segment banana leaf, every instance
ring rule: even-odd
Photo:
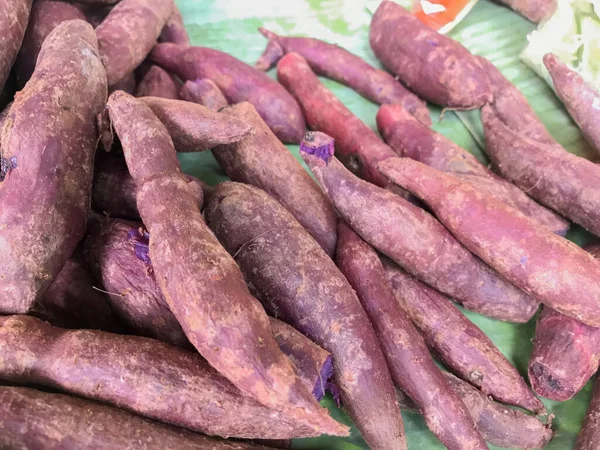
[[[259,25],[284,34],[312,36],[341,45],[376,66],[380,66],[369,47],[368,28],[372,13],[378,6],[379,0],[176,0],[193,43],[225,51],[252,65],[264,49],[265,40],[257,31]],[[552,134],[565,148],[576,154],[591,158],[593,154],[560,102],[546,83],[519,60],[519,54],[526,44],[526,35],[534,29],[534,25],[506,8],[486,0],[480,0],[463,21],[448,34],[462,43],[474,53],[488,58],[526,95],[533,107]],[[525,377],[535,329],[535,320],[521,325],[503,323],[463,310],[466,316],[483,330]],[[551,450],[563,450],[572,448],[586,411],[591,393],[591,382],[572,400],[562,403],[542,399],[549,412],[555,415],[554,423],[555,437],[547,448]],[[483,162],[487,162],[482,150],[483,134],[478,112],[446,112],[439,122],[440,108],[431,106],[435,129],[474,154]],[[180,160],[185,171],[213,184],[226,180],[226,176],[209,152],[196,154],[180,154]],[[377,107],[348,88],[329,80],[322,81],[358,116],[374,130]],[[403,411],[409,449],[443,449],[444,447],[427,428],[419,415]],[[368,448],[355,427],[348,438],[324,437],[294,441],[294,449],[355,450]],[[337,420],[353,425],[347,415],[326,398],[323,403]],[[582,246],[593,238],[588,234],[576,227],[567,237]],[[300,160],[297,146],[289,145],[289,150]],[[398,0],[405,6],[410,6],[410,1]]]

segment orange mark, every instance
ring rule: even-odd
[[[413,14],[421,21],[435,30],[439,30],[449,24],[456,20],[458,16],[467,6],[472,6],[473,0],[414,0],[412,10]]]

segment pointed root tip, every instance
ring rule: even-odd
[[[330,161],[334,154],[335,148],[335,140],[331,137],[321,132],[312,132],[308,131],[305,135],[300,145],[300,149],[301,153],[315,156],[323,160],[326,164]]]

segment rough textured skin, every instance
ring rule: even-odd
[[[264,406],[242,393],[209,365],[199,354],[144,337],[119,335],[93,330],[68,330],[55,327],[30,316],[0,317],[0,336],[4,345],[0,348],[0,378],[11,382],[43,385],[119,407],[150,418],[206,434],[227,437],[281,439],[318,435],[316,431],[301,425],[283,414]]]
[[[136,255],[133,242],[129,237],[129,232],[143,228],[143,223],[109,219],[92,222],[86,241],[86,255],[96,279],[100,281],[108,293],[113,309],[135,334],[157,339],[179,347],[190,347],[189,342],[180,324],[172,313],[157,284],[153,273],[151,264],[141,260]]]
[[[425,418],[426,424],[448,449],[488,449],[487,445],[476,430],[473,421],[464,405],[451,389],[441,371],[435,364],[423,339],[396,300],[387,280],[386,272],[376,252],[352,230],[341,221],[338,230],[338,246],[336,252],[336,263],[355,290],[378,336],[394,382],[416,402]]]
[[[32,0],[3,0],[0,4],[0,29],[2,32],[0,35],[0,91],[2,91],[21,46],[26,30],[32,6]]]
[[[574,120],[582,131],[585,137],[592,146],[600,153],[600,91],[590,83],[584,80],[581,75],[564,64],[558,57],[551,53],[544,56],[543,61],[551,76],[556,93]]]
[[[199,79],[193,81],[189,80],[185,82],[179,93],[181,99],[200,104],[214,111],[217,111],[228,106],[227,100],[225,96],[215,83],[209,79]]]
[[[299,143],[305,131],[305,124],[301,109],[291,95],[278,83],[262,72],[227,54],[213,49],[202,47],[189,47],[181,45],[165,43],[155,46],[150,56],[153,61],[179,76],[184,81],[206,78],[212,80],[225,95],[228,101],[233,104],[247,101],[253,104],[263,119],[279,139],[285,143]]]
[[[542,404],[529,389],[519,373],[502,354],[485,334],[444,297],[434,290],[409,275],[389,260],[383,259],[383,263],[397,301],[422,334],[427,344],[447,367],[460,377],[477,387],[486,395],[490,395],[498,401],[541,413],[544,409]]]
[[[533,198],[579,224],[600,237],[600,192],[597,188],[600,184],[600,167],[588,160],[570,153],[556,143],[551,145],[535,141],[519,134],[503,123],[490,106],[485,105],[480,113],[485,130],[486,152],[498,172],[518,186]]]
[[[135,70],[151,51],[165,24],[172,13],[174,8],[173,0],[122,0],[112,9],[108,15],[96,29],[101,57],[107,71],[108,85],[113,85]]]
[[[175,427],[150,421],[125,411],[93,402],[65,395],[45,393],[34,389],[14,387],[0,387],[0,421],[3,431],[0,437],[0,447],[23,450],[28,449],[65,450],[97,449],[108,450],[162,450],[167,449],[190,450],[266,450],[266,447],[236,442],[228,442],[210,438]]]
[[[286,53],[294,52],[302,56],[316,74],[335,80],[353,89],[366,98],[378,104],[392,103],[401,105],[418,120],[427,126],[431,125],[431,118],[425,103],[406,88],[389,73],[371,66],[362,59],[339,46],[316,39],[303,37],[289,37],[279,36],[261,27],[260,32],[271,41],[278,42]]]
[[[533,390],[539,395],[557,401],[565,401],[570,399],[580,391],[599,368],[600,364],[600,328],[595,328],[563,315],[548,307],[544,307],[537,323],[533,349],[529,362],[528,375]]]
[[[337,143],[336,150],[340,159],[354,172],[362,178],[380,186],[386,186],[390,183],[376,170],[377,163],[387,158],[396,156],[393,150],[382,141],[373,130],[366,125],[345,106],[338,98],[321,83],[304,58],[295,53],[290,53],[281,59],[277,66],[277,78],[292,94],[300,103],[309,127],[313,130],[321,131],[333,137]]]
[[[177,79],[159,66],[153,65],[144,75],[138,84],[135,94],[136,97],[147,97],[145,96],[157,97],[169,99],[178,99],[181,85]]]
[[[396,158],[383,162],[379,167],[393,182],[408,190],[426,203],[431,210],[456,238],[508,280],[549,306],[566,315],[592,326],[600,326],[600,262],[573,243],[554,234],[514,209],[478,191],[473,187],[457,178],[431,168],[413,160]]]
[[[255,186],[265,191],[281,203],[309,232],[330,256],[335,252],[337,217],[334,207],[315,182],[288,150],[274,135],[251,104],[245,102],[223,110],[223,114],[230,115],[252,126],[255,130],[255,134],[237,143],[216,147],[213,153],[218,162],[232,180]]]
[[[254,187],[237,183],[229,182],[218,185],[208,202],[205,212],[209,226],[236,260],[245,275],[246,281],[273,316],[280,317],[331,353],[334,359],[335,380],[340,389],[343,404],[370,447],[374,449],[406,449],[406,444],[402,420],[396,402],[391,378],[375,332],[351,287],[332,261],[310,235],[287,210],[264,192]]]
[[[600,439],[600,381],[597,380],[594,385],[592,397],[589,405],[587,414],[581,430],[575,445],[575,450],[597,450]]]
[[[96,159],[92,196],[92,206],[94,210],[110,217],[133,220],[141,220],[136,201],[136,185],[129,172],[122,155],[113,156],[106,153],[100,153]],[[199,207],[202,208],[206,186],[201,180],[189,175],[184,175],[198,200]]]
[[[35,305],[29,313],[56,326],[71,328],[100,329],[105,331],[118,332],[123,330],[122,323],[111,307],[106,295],[93,287],[97,285],[83,254],[82,249],[78,248],[67,262],[40,300]]]
[[[144,102],[163,123],[168,131],[178,152],[192,152],[201,151],[218,145],[238,142],[253,132],[252,127],[248,124],[236,118],[217,113],[201,105],[181,100],[176,100],[154,97],[142,97]]]
[[[526,98],[495,66],[492,62],[481,56],[476,57],[486,71],[491,83],[494,96],[493,102],[489,104],[501,121],[513,130],[521,135],[540,142],[553,144],[555,142],[551,135],[531,107]]]
[[[384,0],[373,15],[370,27],[370,44],[375,54],[385,67],[398,76],[403,83],[422,98],[436,104],[451,108],[464,109],[476,109],[491,101],[493,97],[489,80],[484,69],[474,55],[456,41],[433,30],[421,22],[407,10],[392,1]]]
[[[392,259],[410,273],[464,305],[468,309],[502,320],[514,322],[527,322],[534,314],[540,305],[535,300],[507,282],[461,245],[432,215],[391,192],[373,185],[354,176],[333,156],[327,163],[318,156],[308,154],[305,148],[301,148],[301,154],[323,189],[332,201],[341,217],[368,243]],[[321,133],[312,133],[312,145],[332,139]]]
[[[48,35],[56,26],[65,21],[78,19],[82,20],[86,20],[84,13],[77,6],[64,1],[52,0],[37,0],[32,4],[29,20],[24,38],[15,63],[15,70],[19,89],[21,89],[30,78],[34,71],[38,55],[44,41]]]
[[[534,449],[541,449],[547,445],[554,435],[551,428],[543,423],[537,418],[493,401],[484,393],[462,380],[445,371],[449,384],[462,400],[476,424],[478,430],[487,442],[500,448]]]
[[[17,94],[1,132],[3,158],[16,161],[16,166],[0,184],[0,256],[2,271],[0,287],[0,313],[6,314],[27,312],[59,272],[83,236],[90,202],[93,162],[98,137],[95,119],[106,103],[106,75],[98,54],[96,39],[92,26],[82,21],[70,21],[60,25],[51,32],[43,45],[34,74],[23,90]]]
[[[554,12],[556,10],[557,4],[556,0],[501,0],[499,1],[520,14],[532,22],[538,23],[550,17]]]
[[[179,347],[187,348],[191,346],[177,320],[171,311],[156,282],[151,264],[140,260],[136,255],[133,242],[129,238],[129,232],[143,228],[143,223],[118,220],[107,220],[94,223],[86,241],[86,254],[97,278],[102,281],[106,291],[111,292],[110,297],[114,309],[135,334],[154,338]],[[290,357],[307,388],[319,399],[324,395],[326,384],[332,373],[332,366],[330,354],[291,327],[276,319],[270,318],[270,324],[276,340],[283,352]]]
[[[177,6],[175,6],[173,12],[167,21],[158,39],[161,42],[169,42],[171,43],[189,45],[190,43],[190,39],[184,24],[182,16]]]
[[[219,243],[204,222],[195,197],[182,174],[172,142],[166,129],[145,103],[122,92],[111,94],[108,105],[111,120],[121,141],[129,170],[138,187],[137,202],[141,216],[150,233],[149,255],[152,260],[156,279],[166,300],[190,341],[209,363],[241,390],[266,406],[275,409],[321,433],[347,435],[348,428],[334,421],[316,401],[297,376],[291,363],[279,349],[271,331],[266,313],[260,304],[249,292],[239,268]],[[139,118],[135,124],[131,124],[131,117]]]
[[[399,105],[383,105],[379,110],[377,116],[377,124],[379,131],[389,145],[396,151],[398,155],[414,159],[438,170],[452,174],[470,183],[478,189],[515,208],[557,234],[564,236],[569,228],[569,223],[552,211],[538,204],[516,186],[495,174],[482,164],[470,153],[442,135],[419,123]]]
[[[84,4],[86,5],[97,6],[106,7],[113,6],[118,3],[122,1],[123,0],[76,0],[76,3]],[[68,0],[71,1],[75,2],[75,0]]]

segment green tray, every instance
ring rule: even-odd
[[[258,26],[264,26],[276,32],[292,35],[306,35],[339,44],[373,64],[379,66],[369,46],[368,31],[371,15],[380,2],[376,0],[176,0],[194,44],[215,48],[227,52],[252,65],[264,49],[265,40],[257,31]],[[588,157],[593,155],[580,133],[548,86],[517,58],[526,43],[526,35],[534,29],[534,25],[507,9],[485,0],[480,0],[473,10],[450,34],[474,53],[488,57],[527,96],[533,107],[555,138],[571,152]],[[525,376],[536,322],[520,325],[507,324],[464,311],[465,315],[484,331],[524,376]],[[563,450],[572,448],[586,411],[591,391],[591,382],[586,387],[572,400],[562,403],[543,400],[550,413],[555,415],[554,423],[555,437],[546,449]],[[485,161],[481,148],[483,137],[478,112],[445,113],[443,121],[437,121],[441,109],[431,106],[435,129]],[[213,184],[228,179],[209,152],[198,154],[181,154],[180,159],[185,171]],[[403,412],[409,449],[429,450],[445,448],[428,429],[418,414]],[[374,130],[377,106],[362,98],[352,90],[330,80],[322,81],[358,116]],[[354,426],[350,438],[337,438],[325,437],[294,441],[294,448],[307,449],[340,450],[368,449]],[[581,246],[593,238],[577,227],[567,236]],[[335,407],[329,398],[323,401],[337,420],[352,425],[347,415]],[[291,152],[299,159],[298,146],[288,146]]]

